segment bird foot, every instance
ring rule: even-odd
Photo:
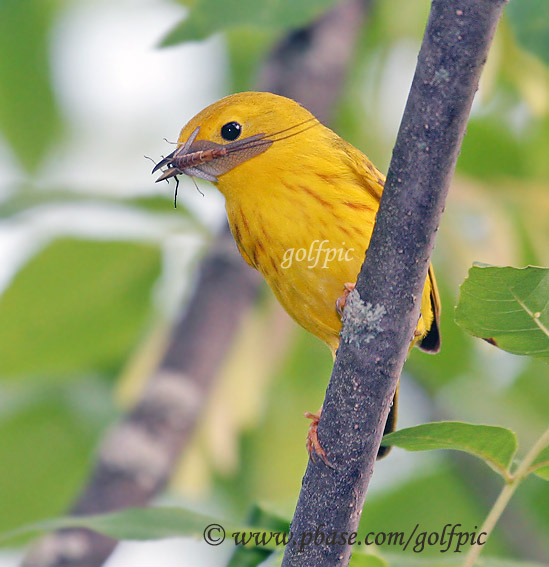
[[[343,313],[347,299],[348,295],[355,289],[355,283],[345,283],[343,287],[344,287],[344,291],[343,295],[339,297],[336,301],[336,309],[340,317],[343,317]]]
[[[305,412],[305,417],[312,420],[311,422],[307,436],[306,447],[310,459],[316,464],[316,457],[320,458],[325,465],[331,468],[335,468],[329,461],[326,454],[319,441],[317,431],[322,409],[320,409],[317,413]]]

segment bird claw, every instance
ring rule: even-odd
[[[317,456],[324,464],[330,468],[335,469],[334,465],[328,460],[327,456],[318,439],[317,431],[322,409],[317,413],[305,412],[305,417],[312,420],[311,422],[307,436],[306,446],[307,452],[312,462],[316,464],[317,460],[316,461]]]
[[[343,313],[347,299],[348,295],[355,289],[356,284],[352,283],[345,283],[343,287],[344,287],[344,291],[343,295],[339,297],[336,301],[336,309],[338,313],[341,318],[343,317]]]

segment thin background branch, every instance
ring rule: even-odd
[[[323,408],[319,429],[320,440],[334,468],[309,462],[292,524],[293,534],[313,533],[321,527],[323,533],[357,531],[364,501],[392,399],[418,319],[423,288],[437,231],[482,68],[504,5],[504,0],[433,0],[413,82],[395,147],[371,242],[355,289],[347,301],[340,344]],[[282,567],[341,567],[349,564],[352,547],[323,543],[300,550],[300,546],[287,546]]]
[[[145,505],[164,488],[175,466],[188,443],[219,370],[237,334],[236,330],[254,301],[260,284],[259,274],[248,267],[237,252],[232,237],[226,227],[202,263],[196,289],[178,323],[173,330],[167,350],[158,368],[151,377],[139,403],[121,422],[111,428],[101,443],[92,475],[72,510],[76,516],[105,512],[121,508]],[[285,95],[296,99],[325,120],[331,116],[334,103],[339,97],[348,64],[370,0],[350,0],[339,5],[308,27],[292,32],[276,46],[261,72],[258,89]],[[116,545],[116,541],[88,530],[72,529],[45,536],[31,551],[23,563],[24,567],[97,567],[103,563]]]

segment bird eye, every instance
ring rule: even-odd
[[[232,121],[222,126],[221,130],[221,134],[222,138],[228,141],[232,141],[237,139],[241,133],[241,126],[238,122]]]

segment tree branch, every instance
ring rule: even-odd
[[[253,303],[261,280],[259,274],[247,266],[238,253],[227,226],[203,261],[195,291],[173,332],[166,352],[158,368],[149,380],[141,399],[133,410],[109,431],[101,444],[90,480],[72,510],[75,515],[99,513],[127,507],[145,505],[163,489],[188,442],[223,361],[237,334],[236,330]],[[261,74],[258,88],[294,98],[323,117],[329,117],[339,96],[350,57],[370,0],[349,0],[333,9],[306,28],[291,33],[276,46]],[[116,544],[115,540],[87,530],[69,529],[46,536],[34,547],[24,561],[24,567],[99,567],[110,554]]]
[[[292,524],[293,536],[307,533],[356,532],[391,402],[418,320],[422,293],[436,234],[482,68],[505,0],[433,0],[413,82],[397,139],[371,241],[355,290],[350,294],[346,306],[340,345],[326,396],[318,431],[321,443],[334,467],[309,462]],[[353,547],[323,543],[317,545],[287,546],[282,567],[339,567],[348,565]]]

